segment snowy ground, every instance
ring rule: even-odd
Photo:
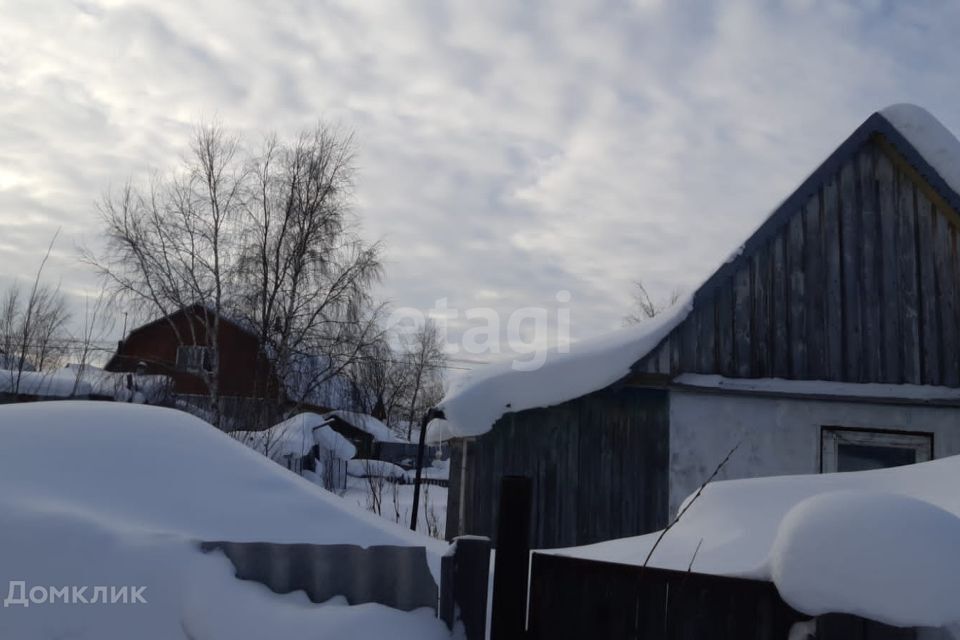
[[[276,595],[261,585],[235,580],[231,563],[219,553],[201,554],[195,540],[213,540],[416,545],[426,547],[433,572],[446,545],[395,526],[298,477],[195,418],[178,411],[125,404],[65,401],[0,406],[0,589],[9,597],[22,595],[8,585],[22,581],[29,605],[13,600],[0,610],[0,638],[34,639],[65,638],[108,638],[228,640],[307,637],[395,638],[445,638],[448,632],[429,610],[406,613],[378,605],[349,606],[337,599],[323,606],[311,605],[303,594]],[[82,602],[93,599],[97,586],[131,595],[138,586],[146,603]],[[72,590],[84,588],[79,599]]]
[[[414,486],[410,484],[378,483],[374,480],[372,489],[370,479],[348,476],[348,486],[343,498],[353,504],[372,511],[374,492],[380,492],[380,517],[409,528],[413,501]],[[418,532],[440,539],[444,537],[448,488],[425,484],[421,488],[421,499],[417,527]]]

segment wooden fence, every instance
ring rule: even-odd
[[[557,640],[564,638],[632,638],[680,640],[710,638],[716,640],[785,640],[793,623],[805,618],[784,604],[772,583],[639,567],[533,553],[528,625],[530,638]]]
[[[853,615],[831,614],[812,619],[788,607],[771,582],[657,569],[564,557],[535,552],[532,556],[527,638],[531,640],[598,638],[661,640],[783,640],[812,637],[818,640],[909,640],[948,637],[936,631],[893,627]]]

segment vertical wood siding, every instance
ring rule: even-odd
[[[501,476],[515,474],[533,478],[532,548],[548,548],[577,545],[649,532],[665,526],[667,514],[668,424],[668,400],[666,391],[624,387],[608,389],[550,408],[530,410],[504,416],[489,433],[468,442],[463,528],[458,527],[460,491],[461,440],[455,444],[451,459],[450,503],[447,512],[447,535],[468,534],[495,537]]]
[[[960,264],[957,214],[911,173],[891,150],[872,138],[828,176],[776,233],[751,254],[743,256],[737,269],[707,296],[698,299],[693,312],[638,368],[648,373],[672,375],[691,372],[755,378],[766,377],[960,386]],[[662,356],[662,352],[678,353],[676,360]]]

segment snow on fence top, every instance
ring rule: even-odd
[[[880,111],[881,115],[911,143],[919,154],[926,160],[954,192],[960,194],[960,141],[930,113],[921,107],[911,104],[894,104]]]
[[[497,420],[506,413],[556,405],[611,385],[629,374],[632,366],[656,347],[663,338],[686,318],[692,308],[692,302],[686,300],[660,315],[643,323],[591,339],[573,343],[566,354],[553,349],[548,352],[544,363],[538,370],[517,370],[510,361],[491,364],[474,370],[447,394],[439,405],[446,419],[432,421],[429,426],[428,439],[435,442],[453,437],[477,436],[489,431]]]
[[[325,417],[337,417],[355,427],[373,436],[375,441],[384,442],[398,442],[398,439],[383,422],[372,416],[362,413],[344,410],[336,410],[325,414]]]
[[[686,571],[692,560],[694,572],[771,580],[789,605],[809,615],[850,613],[898,626],[942,626],[960,621],[960,519],[960,455],[925,463],[874,471],[722,481],[709,484],[688,510],[664,536],[649,561],[649,566]],[[546,553],[641,566],[660,533],[650,534]]]

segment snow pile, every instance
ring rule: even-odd
[[[475,370],[460,380],[438,405],[446,419],[431,421],[427,437],[432,443],[454,437],[477,436],[489,431],[497,420],[506,413],[556,405],[606,387],[628,375],[632,366],[656,347],[664,337],[685,319],[692,308],[692,302],[680,302],[667,312],[644,323],[571,345],[568,354],[555,350],[548,351],[545,363],[539,369],[527,371],[515,369],[510,361],[496,363]]]
[[[785,601],[799,603],[807,614],[818,615],[840,610],[894,624],[909,620],[913,625],[938,627],[960,618],[957,595],[960,591],[960,518],[929,503],[906,496],[857,490],[830,492],[806,499],[791,510],[781,524],[772,547],[770,569],[773,580]]]
[[[910,104],[895,104],[885,108],[879,112],[892,126],[908,140],[954,192],[960,194],[960,141],[930,113],[921,107]]]
[[[328,418],[336,417],[361,430],[373,436],[375,441],[384,442],[401,442],[385,424],[376,418],[367,414],[344,410],[335,410],[324,415]]]
[[[66,401],[0,406],[0,585],[6,592],[9,581],[24,581],[27,587],[90,586],[85,596],[92,597],[92,586],[143,586],[147,604],[82,605],[62,602],[4,608],[0,620],[0,637],[33,638],[70,637],[80,638],[133,637],[151,640],[193,637],[213,640],[278,637],[378,637],[447,638],[446,628],[428,611],[404,613],[378,605],[347,606],[343,601],[311,606],[303,594],[275,595],[262,585],[235,579],[233,566],[221,554],[201,554],[196,540],[218,540],[425,546],[432,571],[437,574],[444,544],[391,525],[283,469],[200,420],[179,411],[128,404]]]
[[[899,626],[943,626],[960,621],[960,602],[954,597],[960,587],[960,532],[960,456],[902,467],[851,473],[760,478],[710,483],[687,511],[664,536],[650,559],[649,566],[686,571],[692,560],[694,572],[773,580],[788,604],[812,616],[826,612],[851,613]],[[547,552],[641,566],[660,533]]]
[[[303,412],[262,431],[231,431],[231,436],[255,450],[273,459],[278,459],[288,456],[303,456],[308,454],[315,445],[341,459],[352,459],[357,453],[355,446],[346,438],[327,425],[328,419],[318,414],[310,412]]]

